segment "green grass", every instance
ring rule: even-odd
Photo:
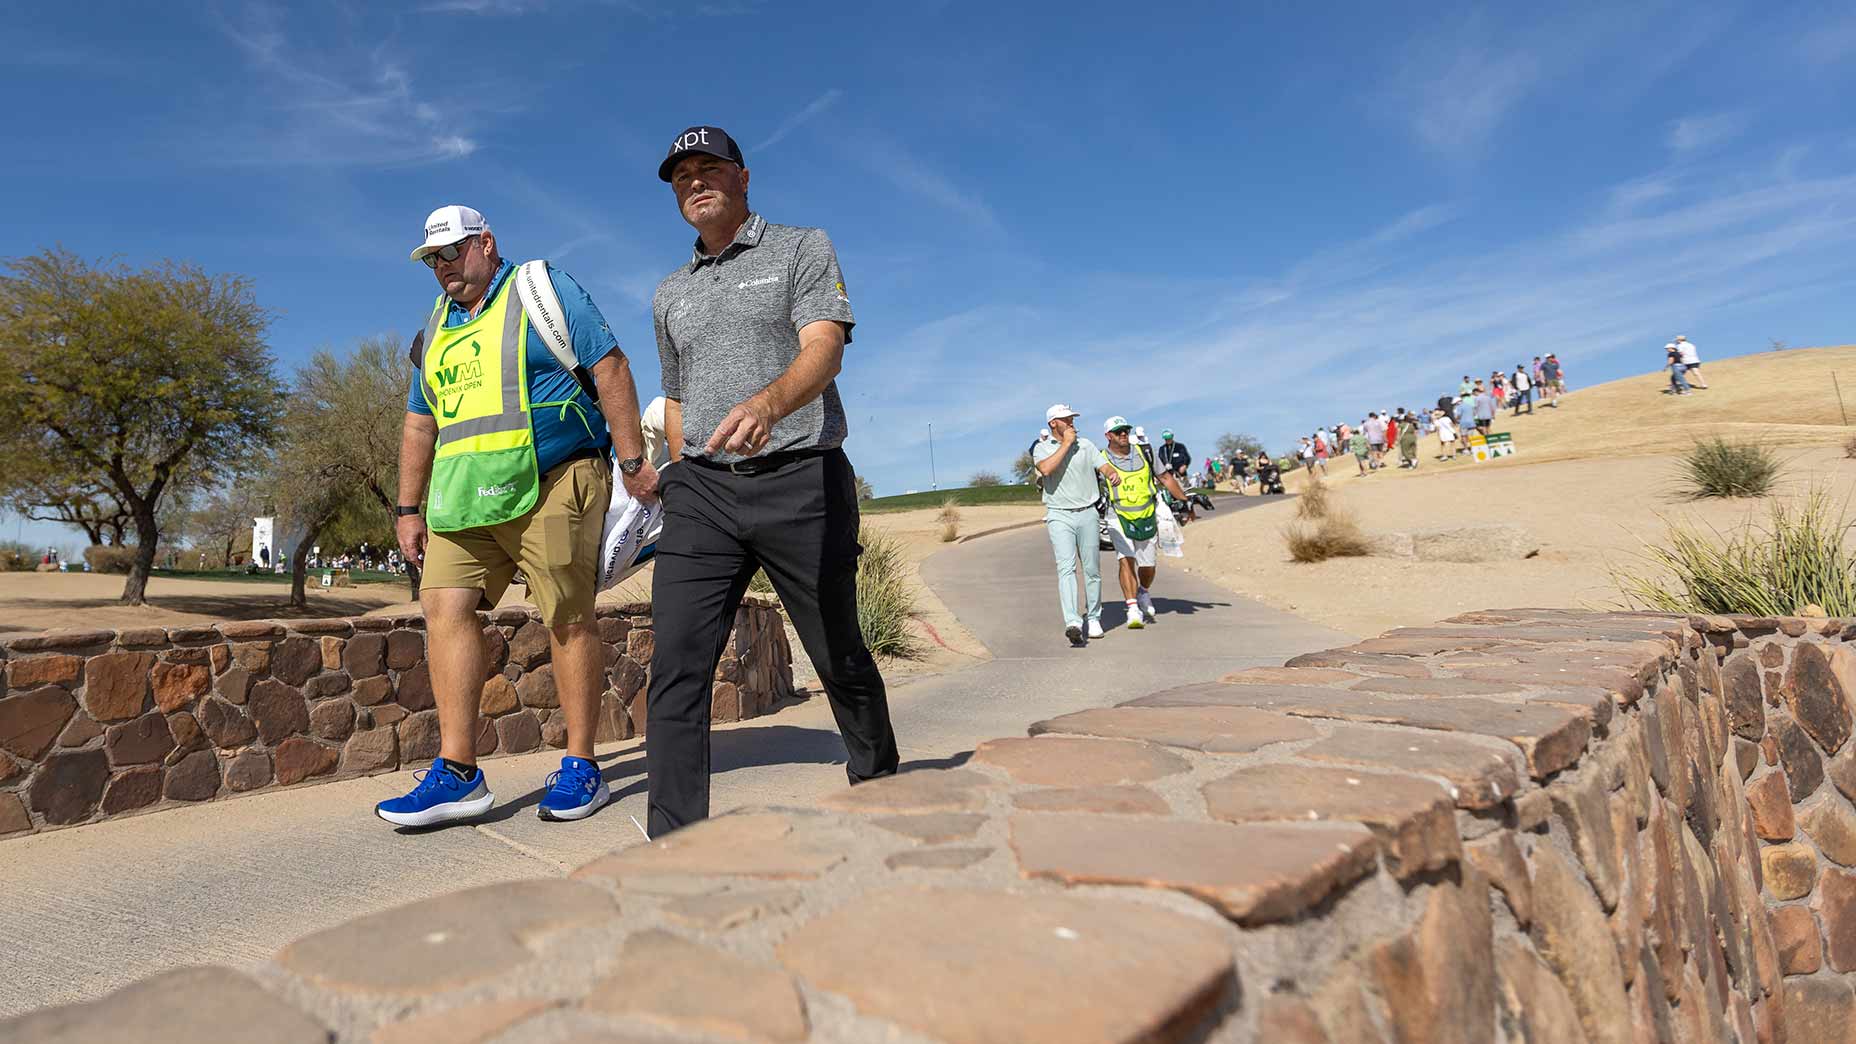
[[[151,575],[156,578],[246,583],[260,585],[289,585],[292,579],[289,572],[278,574],[270,573],[248,574],[241,569],[231,570],[173,570],[157,568]],[[349,576],[352,583],[404,583],[406,579],[403,574],[374,571],[351,570]],[[308,586],[320,586],[320,576],[326,570],[310,568],[305,575]]]
[[[974,506],[998,504],[1035,504],[1040,502],[1040,491],[1036,485],[1003,485],[920,492],[877,498],[861,503],[860,508],[864,514],[878,514],[930,508],[939,508],[951,498],[960,506]]]

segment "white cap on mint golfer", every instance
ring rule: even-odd
[[[1050,405],[1046,412],[1046,423],[1059,419],[1066,419],[1079,417],[1080,413],[1061,403]]]
[[[429,215],[424,224],[425,241],[411,253],[411,260],[420,261],[428,254],[469,237],[488,231],[487,223],[481,213],[471,208],[459,205],[449,205],[438,208]]]

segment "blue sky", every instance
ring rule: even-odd
[[[0,256],[61,246],[139,264],[170,256],[253,277],[282,363],[383,330],[409,336],[436,290],[428,271],[405,259],[430,208],[459,201],[484,210],[509,257],[547,256],[587,285],[629,353],[646,397],[658,388],[649,295],[693,237],[653,170],[673,134],[691,122],[727,126],[745,146],[756,207],[772,221],[826,227],[837,246],[859,323],[840,384],[851,416],[851,458],[882,493],[929,487],[928,424],[941,485],[1008,464],[1033,436],[1050,401],[1175,429],[1201,457],[1221,430],[1253,431],[1274,446],[1308,425],[1432,399],[1458,378],[1556,350],[1576,386],[1655,368],[1668,337],[1685,331],[1710,358],[1790,344],[1848,343],[1856,221],[1856,12],[1845,5],[1605,4],[1570,11],[1433,5],[1173,5],[1138,14],[1123,4],[805,4],[442,0],[436,3],[103,5],[0,2],[9,31],[0,77],[9,106],[0,174]]]

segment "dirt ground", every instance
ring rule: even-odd
[[[1425,529],[1500,522],[1518,524],[1533,537],[1540,553],[1532,559],[1474,564],[1420,562],[1371,557],[1302,564],[1289,562],[1282,533],[1296,512],[1292,498],[1266,508],[1218,517],[1188,527],[1185,567],[1241,593],[1338,629],[1366,637],[1394,626],[1421,625],[1459,612],[1494,606],[1613,608],[1623,604],[1611,570],[1643,568],[1644,543],[1663,538],[1669,521],[1688,521],[1724,531],[1767,516],[1768,500],[1685,501],[1676,492],[1678,452],[1703,434],[1735,435],[1765,439],[1788,461],[1778,499],[1794,502],[1814,484],[1827,489],[1840,506],[1856,495],[1856,460],[1845,459],[1840,444],[1856,432],[1844,426],[1830,374],[1844,367],[1856,375],[1856,347],[1768,353],[1703,365],[1712,387],[1682,399],[1658,394],[1667,377],[1652,374],[1572,393],[1560,408],[1500,421],[1495,429],[1513,431],[1518,454],[1487,464],[1436,462],[1436,439],[1424,439],[1417,471],[1386,470],[1360,478],[1350,457],[1335,460],[1329,477],[1338,502],[1370,532]],[[1305,480],[1299,476],[1288,485],[1294,493]]]
[[[289,586],[246,582],[163,578],[158,572],[148,583],[148,603],[138,607],[117,605],[126,578],[103,574],[0,572],[0,637],[16,637],[51,629],[80,628],[119,629],[154,626],[185,626],[229,620],[356,615],[405,600],[407,589],[403,584],[370,584],[324,592],[313,585],[308,592],[310,607],[306,612],[287,609]]]

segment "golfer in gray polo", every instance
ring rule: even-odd
[[[771,223],[748,207],[749,172],[737,143],[722,128],[695,125],[677,135],[658,171],[697,237],[689,255],[659,284],[653,308],[665,396],[664,434],[672,460],[660,485],[666,520],[654,561],[653,606],[657,635],[647,696],[648,832],[653,839],[708,816],[710,800],[710,723],[715,671],[744,592],[757,570],[765,572],[810,658],[846,743],[846,774],[852,784],[896,773],[900,761],[883,679],[860,631],[856,586],[860,518],[852,466],[841,447],[849,428],[836,382],[855,321],[830,237],[821,229]]]
[[[1098,500],[1097,471],[1107,462],[1095,445],[1078,434],[1074,422],[1080,414],[1060,402],[1047,408],[1046,421],[1054,439],[1040,441],[1032,452],[1046,511],[1045,522],[1056,562],[1059,599],[1065,625],[1065,634],[1073,646],[1084,647],[1087,638],[1101,638],[1100,611],[1099,529],[1096,505]],[[1084,584],[1084,606],[1077,608],[1077,564],[1080,559]]]

